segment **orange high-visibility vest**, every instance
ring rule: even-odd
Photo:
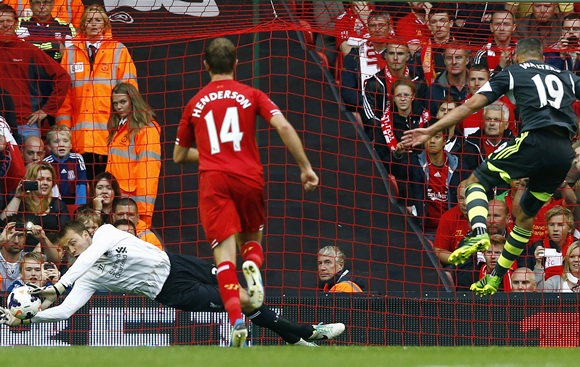
[[[109,145],[106,171],[111,173],[116,178],[121,190],[122,196],[127,196],[133,199],[137,204],[140,218],[147,224],[147,229],[151,228],[151,223],[158,187],[161,165],[161,155],[160,128],[156,121],[152,121],[152,125],[144,127],[132,137],[129,131],[129,121],[120,127]]]
[[[65,100],[58,112],[56,122],[67,126],[71,129],[72,135],[73,150],[79,154],[90,153],[106,155],[108,150],[107,143],[108,133],[107,124],[111,110],[111,96],[112,90],[119,82],[128,82],[137,87],[136,76],[136,68],[127,48],[121,43],[105,37],[101,42],[93,65],[90,64],[88,52],[85,40],[82,35],[75,38],[72,44],[64,51],[61,64],[67,71],[71,77],[72,86],[69,90]]]
[[[137,237],[142,240],[146,242],[150,243],[154,245],[161,250],[164,251],[163,245],[162,245],[160,240],[158,238],[155,233],[148,229],[147,230],[147,225],[144,221],[140,220],[137,224],[136,229]]]
[[[51,13],[54,18],[58,18],[62,21],[73,24],[78,29],[80,28],[81,18],[85,8],[82,0],[54,0],[54,7]],[[13,7],[17,13],[18,17],[25,17],[32,16],[32,13],[29,0],[4,0],[3,2]]]

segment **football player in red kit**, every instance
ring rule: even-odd
[[[262,304],[264,296],[260,270],[263,260],[261,243],[264,220],[264,178],[256,141],[256,119],[259,114],[276,129],[301,169],[301,180],[306,191],[315,190],[318,184],[318,177],[312,169],[297,133],[278,108],[263,92],[234,80],[234,73],[237,62],[236,48],[232,42],[225,38],[218,38],[213,40],[205,50],[204,65],[211,78],[210,83],[199,91],[187,104],[180,122],[173,154],[173,161],[179,164],[199,161],[199,201],[201,221],[208,240],[211,244],[217,269],[219,291],[232,325],[232,346],[244,346],[247,335],[247,328],[242,318],[239,295],[239,284],[236,272],[236,247],[239,246],[244,260],[243,271],[248,284],[248,291],[252,305],[257,308]]]

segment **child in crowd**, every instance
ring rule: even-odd
[[[100,227],[103,223],[103,221],[100,213],[89,207],[84,207],[86,208],[80,210],[76,213],[75,218],[83,223],[87,229],[87,230],[91,236],[95,233],[96,229]]]
[[[63,125],[56,125],[51,128],[47,135],[47,142],[52,153],[42,161],[51,163],[54,167],[60,179],[58,185],[63,201],[68,205],[82,205],[87,203],[87,180],[86,167],[82,155],[71,152],[72,146],[72,135],[70,129]]]

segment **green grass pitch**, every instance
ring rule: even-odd
[[[207,346],[181,346],[177,347],[10,347],[0,348],[0,361],[11,362],[5,365],[18,366],[25,362],[44,367],[86,366],[129,367],[154,367],[158,366],[171,367],[191,366],[196,367],[226,366],[243,367],[321,367],[355,367],[388,366],[397,367],[420,366],[489,366],[497,367],[578,366],[580,359],[580,349],[576,348],[486,347],[365,347],[359,346],[341,347],[325,346],[318,348],[260,346],[242,349],[223,348]]]

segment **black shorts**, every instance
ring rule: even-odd
[[[557,133],[547,128],[543,128],[523,132],[514,140],[504,143],[489,155],[488,159],[475,169],[473,173],[484,187],[488,190],[505,182],[509,184],[512,180],[529,177],[528,191],[552,195],[563,182],[570,168],[575,155],[569,137]]]
[[[170,273],[161,291],[155,299],[160,303],[184,311],[223,311],[224,307],[219,293],[216,274],[217,270],[212,264],[199,258],[187,255],[172,253],[167,253],[170,261]]]

